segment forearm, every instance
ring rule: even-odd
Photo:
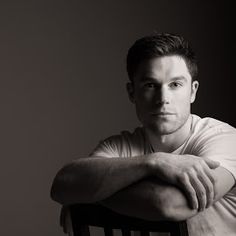
[[[135,217],[137,217],[149,220],[168,220],[179,221],[188,219],[195,215],[199,212],[199,209],[193,209],[192,206],[187,199],[185,193],[179,188],[169,184],[163,182],[155,178],[143,180],[128,187],[118,192],[109,198],[101,202],[102,205],[106,206],[119,213]],[[214,202],[218,200],[226,194],[232,187],[235,183],[233,176],[228,171],[221,167],[219,167],[216,169],[211,171],[216,181],[215,186],[215,191]]]
[[[151,178],[153,179],[143,180],[128,187],[118,192],[112,196],[102,201],[101,204],[121,214],[127,215],[144,219],[149,220],[165,220],[178,221],[185,220],[197,214],[197,210],[191,209],[182,191],[175,187],[162,182],[156,179]]]
[[[154,153],[143,156],[128,158],[104,158],[100,157],[82,158],[72,162],[59,171],[54,180],[51,191],[51,195],[54,200],[59,202],[62,204],[87,203],[91,203],[103,200],[109,197],[115,193],[149,176],[155,176],[171,184],[179,184],[182,189],[186,189],[179,181],[184,169],[186,175],[190,165],[190,170],[192,170],[192,157],[190,156],[180,158],[176,155],[164,153]],[[184,164],[187,162],[187,169]]]
[[[118,191],[138,181],[143,178],[147,177],[150,173],[147,160],[147,157],[119,158],[109,158],[94,157],[90,158],[82,158],[72,162],[61,169],[56,176],[53,183],[51,191],[51,197],[62,204],[85,203],[90,203],[99,201],[107,198]]]

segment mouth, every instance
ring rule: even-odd
[[[174,115],[174,113],[166,112],[157,112],[155,113],[151,113],[152,116],[167,116]]]

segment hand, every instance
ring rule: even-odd
[[[214,190],[215,180],[211,170],[217,168],[220,164],[207,158],[201,158],[191,155],[177,155],[166,153],[155,153],[156,155],[153,159],[153,175],[154,175],[167,182],[178,186],[185,192],[186,196],[190,203],[193,209],[198,209],[201,211],[208,207],[213,203],[215,192]]]

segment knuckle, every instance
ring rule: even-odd
[[[196,171],[199,171],[200,170],[202,166],[198,163],[196,163],[193,165],[193,169]]]
[[[198,194],[199,198],[204,199],[205,197],[205,193],[202,189],[201,192],[200,190]]]
[[[198,170],[201,170],[202,172],[203,168],[203,165],[201,163],[197,163],[199,164],[196,164],[195,168]]]
[[[188,175],[189,176],[191,180],[196,180],[198,177],[198,172],[194,169],[193,168],[189,170]]]
[[[193,191],[189,191],[189,196],[193,199],[197,198],[196,197],[196,193]]]
[[[195,171],[194,167],[190,167],[186,170],[186,174],[189,175],[193,175]]]
[[[208,185],[207,187],[206,185],[206,190],[211,193],[212,191],[213,193],[213,189],[214,190],[212,185]]]
[[[199,164],[201,164],[201,166],[205,165],[205,161],[203,159],[199,159]]]

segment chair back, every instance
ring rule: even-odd
[[[114,236],[114,232],[117,232],[118,228],[120,231],[122,236],[131,236],[133,231],[140,231],[139,236],[150,236],[154,235],[153,232],[160,232],[159,236],[160,235],[183,236],[188,236],[188,233],[186,221],[177,222],[165,221],[149,221],[133,217],[131,217],[119,214],[105,207],[99,205],[93,204],[77,204],[63,209],[61,216],[61,223],[64,227],[64,231],[66,231],[71,236],[90,236],[91,234],[90,226],[100,227],[103,228],[104,234],[106,236]],[[67,230],[65,230],[65,222],[67,222]],[[68,225],[70,225],[71,230],[68,230]],[[68,217],[70,217],[72,221],[68,221]],[[155,233],[155,236],[159,234]],[[67,214],[67,218],[65,217]]]

